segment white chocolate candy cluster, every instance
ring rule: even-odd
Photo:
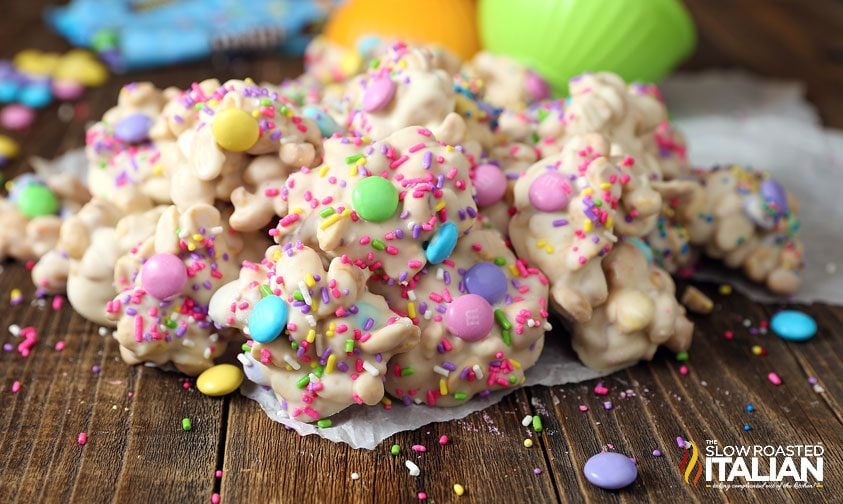
[[[384,398],[384,382],[391,356],[414,347],[419,341],[419,330],[408,318],[396,316],[389,310],[383,297],[371,293],[366,286],[368,273],[352,264],[348,257],[336,257],[324,266],[324,256],[298,242],[269,248],[262,263],[244,263],[238,280],[220,288],[212,299],[210,315],[219,326],[240,328],[253,338],[250,357],[242,357],[248,376],[259,384],[272,388],[284,412],[292,418],[310,422],[330,416],[354,404],[376,405]]]

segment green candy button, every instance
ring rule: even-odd
[[[56,214],[59,209],[59,201],[53,192],[45,186],[38,184],[30,184],[21,190],[18,196],[17,203],[19,209],[23,215],[30,219],[36,217]]]
[[[398,191],[390,181],[378,176],[369,176],[359,181],[354,188],[352,194],[352,202],[354,209],[361,218],[371,222],[384,222],[394,215],[398,207]]]

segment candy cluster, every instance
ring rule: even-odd
[[[305,75],[279,85],[209,79],[182,90],[160,90],[144,83],[126,85],[113,109],[87,131],[88,172],[71,192],[66,173],[16,180],[4,207],[0,251],[22,259],[40,258],[32,273],[40,292],[67,292],[71,304],[87,318],[113,326],[124,360],[174,368],[200,377],[200,388],[216,395],[237,388],[240,370],[215,364],[231,341],[243,351],[237,356],[249,381],[272,390],[283,415],[329,427],[331,416],[351,406],[402,403],[450,406],[519,386],[540,355],[551,327],[551,311],[561,317],[580,360],[594,369],[612,370],[652,357],[660,344],[678,353],[689,348],[693,331],[668,272],[691,267],[701,253],[724,261],[775,292],[788,293],[798,288],[802,266],[795,198],[763,174],[739,167],[691,170],[682,136],[672,127],[656,87],[625,83],[613,74],[587,74],[572,80],[568,100],[551,100],[548,86],[532,69],[486,52],[463,65],[442,50],[399,43],[367,45],[355,59],[320,39],[308,52]],[[227,376],[228,386],[218,386],[218,376]]]

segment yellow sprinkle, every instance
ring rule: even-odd
[[[260,117],[260,112],[259,110],[255,110],[251,112],[251,115],[256,119]]]
[[[163,165],[159,163],[153,166],[153,175],[159,176],[163,174]]]
[[[732,293],[732,286],[728,284],[723,284],[719,286],[719,293],[722,295],[728,295]]]
[[[513,264],[509,264],[508,267],[510,271],[510,272],[514,277],[518,277],[520,276],[520,272],[517,267]]]
[[[333,336],[335,334],[336,328],[336,324],[333,322],[332,321],[329,325],[328,330],[327,332],[329,336]]]
[[[451,145],[446,145],[445,150],[450,153],[455,151],[455,148]]]
[[[612,230],[613,226],[613,221],[611,217],[608,217],[604,226],[607,230]]]
[[[612,184],[607,182],[604,182],[600,184],[600,188],[604,190],[609,189],[612,187]]]
[[[14,290],[13,288],[10,294],[10,298],[14,300],[14,299],[22,297],[22,293],[20,289],[15,288]]]
[[[581,191],[584,195],[589,195],[593,194],[593,189],[591,188],[586,188]]]
[[[306,341],[309,343],[313,343],[315,340],[316,335],[316,331],[314,329],[310,329],[306,337]]]
[[[201,234],[195,233],[197,234],[193,234],[192,239],[197,242],[202,241],[203,237]]]
[[[305,282],[306,284],[309,288],[313,288],[316,284],[315,280],[312,274],[311,273],[307,273],[305,277]]]
[[[404,69],[405,69],[407,65],[406,60],[401,59],[397,64],[398,67]]]
[[[196,247],[197,246],[193,243],[189,243],[187,246],[188,250],[192,252],[193,251],[195,251]]]
[[[512,358],[509,359],[514,368],[519,369],[521,369],[522,366],[521,366],[520,362]]]
[[[290,211],[293,213],[296,214],[301,214],[303,213],[303,209],[301,207],[297,207]]]
[[[351,210],[347,208],[342,212],[342,216],[345,217],[349,216],[351,214]]]
[[[583,224],[583,230],[586,232],[591,232],[593,228],[593,222],[590,220],[586,220]]]
[[[391,406],[393,401],[387,397],[384,397],[381,402],[386,406]]]
[[[348,172],[350,177],[354,177],[358,175],[359,173],[359,168],[356,164],[349,166],[349,170]]]
[[[244,82],[248,85],[254,85],[255,83],[255,81],[250,77],[246,77],[244,80]]]
[[[332,353],[328,358],[326,363],[325,372],[327,374],[331,374],[334,370],[336,362],[336,356]]]
[[[281,251],[282,250],[278,249],[274,252],[273,257],[273,261],[277,261],[276,262],[280,259],[281,255]]]
[[[217,106],[219,103],[220,102],[216,99],[211,99],[206,102],[206,103],[208,106],[213,107]]]
[[[320,225],[320,229],[326,229],[334,224],[342,218],[342,214],[334,214],[324,219]]]
[[[362,138],[361,136],[361,141],[365,143],[371,143],[372,139],[371,137],[367,136],[363,136]]]
[[[550,245],[547,245],[544,250],[548,254],[553,254],[555,249]]]
[[[435,209],[436,212],[441,211],[446,205],[445,201],[439,201],[436,206]]]
[[[415,306],[413,302],[408,302],[407,305],[407,312],[410,319],[415,318],[417,314],[416,311]]]
[[[531,439],[527,438],[528,439],[525,439],[523,443],[526,448],[529,448],[533,446],[533,442]]]
[[[328,165],[324,165],[320,168],[319,172],[319,176],[324,178],[329,171],[330,169],[330,166]]]
[[[459,484],[454,484],[453,487],[454,493],[458,496],[462,496],[465,492],[463,485]]]
[[[443,396],[447,396],[448,394],[448,390],[447,383],[444,377],[440,378],[439,385],[440,394]]]
[[[547,243],[547,241],[543,239],[536,241],[536,247],[540,249],[544,247]]]
[[[358,159],[355,164],[359,166],[365,165],[367,161],[367,158],[365,157],[361,157],[363,158]]]

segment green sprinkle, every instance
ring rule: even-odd
[[[516,383],[518,379],[516,375],[514,374],[512,374],[508,376],[508,380],[511,385],[517,384]]]
[[[188,431],[192,430],[192,422],[190,418],[183,418],[181,423],[183,431]]]
[[[273,295],[273,293],[271,289],[270,289],[268,285],[262,284],[259,288],[262,297],[265,297]]]
[[[541,417],[538,415],[534,415],[532,421],[533,428],[536,433],[540,433],[543,429]]]
[[[314,368],[313,373],[316,377],[320,378],[323,376],[324,372],[324,367],[325,366],[319,365]]]
[[[414,368],[410,367],[403,367],[400,372],[401,376],[409,376],[414,374]]]
[[[251,352],[251,348],[247,343],[243,343],[241,346],[241,351],[245,353],[249,353]]]
[[[298,342],[294,341],[292,341],[291,344],[291,348],[294,352],[295,351],[298,349]]]
[[[457,392],[453,394],[454,399],[462,401],[467,399],[467,394],[464,392]]]
[[[370,63],[370,68],[375,69],[376,69],[379,67],[380,63],[380,59],[378,58],[374,58]]]
[[[511,346],[512,344],[511,332],[508,330],[503,330],[502,333],[502,339],[504,343],[508,346]]]
[[[310,376],[309,374],[305,374],[296,381],[296,386],[300,389],[304,389],[310,382]]]
[[[534,144],[535,144],[539,143],[540,139],[540,137],[537,132],[533,132],[531,136],[531,139]]]
[[[351,164],[356,162],[364,157],[364,154],[359,153],[349,156],[348,155],[345,159],[346,164]]]
[[[345,349],[346,353],[352,353],[354,350],[354,340],[352,339],[346,339],[345,344]]]
[[[293,298],[298,301],[303,301],[304,299],[304,297],[301,291],[299,290],[297,290],[293,292]]]
[[[603,204],[602,200],[598,199],[596,200],[594,200],[594,204],[598,207],[601,207]]]
[[[289,109],[286,105],[281,105],[281,106],[279,110],[280,114],[285,115],[288,113]]]
[[[501,328],[506,331],[511,330],[512,326],[511,322],[508,319],[505,313],[500,309],[494,309],[494,316],[496,321]]]
[[[498,266],[502,266],[506,265],[507,262],[505,258],[503,257],[497,257],[494,259],[494,263]]]
[[[267,98],[263,98],[259,102],[261,106],[267,107],[272,105],[272,101],[271,100]]]
[[[328,419],[321,419],[317,421],[317,427],[320,428],[328,428],[332,426],[332,420]]]
[[[201,111],[205,105],[204,102],[199,102],[201,103],[197,103],[194,105],[194,109],[197,111]]]
[[[166,319],[164,323],[167,328],[173,329],[177,328],[178,325],[176,321],[170,318]]]
[[[545,109],[541,108],[537,110],[536,115],[539,123],[543,121],[548,117],[549,113],[549,111]]]
[[[397,456],[400,452],[400,446],[397,444],[395,444],[390,447],[390,452],[393,456]]]
[[[335,209],[332,207],[326,207],[319,212],[320,217],[325,218],[329,217],[335,213]]]
[[[684,352],[677,353],[675,357],[677,361],[682,362],[686,361],[690,358],[689,357],[688,353],[683,351]]]
[[[372,240],[371,244],[374,249],[381,251],[385,249],[385,245],[382,241],[378,240]]]

